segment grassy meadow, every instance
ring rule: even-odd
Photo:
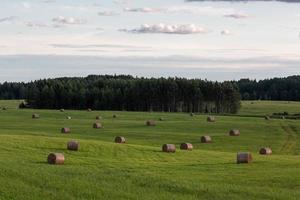
[[[7,110],[0,110],[0,200],[81,199],[141,199],[145,200],[168,199],[207,199],[211,200],[218,199],[238,200],[243,199],[271,199],[275,200],[300,199],[300,120],[264,120],[262,116],[276,112],[300,113],[300,103],[292,102],[285,102],[245,101],[239,114],[235,116],[217,116],[215,124],[206,122],[207,115],[196,115],[192,117],[185,113],[144,113],[140,112],[82,111],[67,110],[63,112],[55,110],[22,110],[16,109],[19,101],[0,101],[0,107],[7,107]],[[46,163],[47,155],[51,152],[59,152],[64,153],[66,159],[64,165],[50,165]],[[252,152],[254,159],[252,164],[236,164],[236,152]],[[78,152],[73,152],[66,150],[66,143],[73,138],[80,142],[80,148]],[[161,153],[161,146],[165,143],[172,143],[177,145],[176,153]],[[195,146],[193,151],[181,151],[178,146],[183,142],[190,142]],[[272,148],[274,154],[270,156],[263,156],[258,154],[259,149],[266,146]],[[92,129],[97,114],[102,116],[103,129]],[[210,135],[214,141],[209,144],[200,144],[200,137],[204,135]],[[238,137],[232,137],[228,136],[229,129],[238,128],[242,134]],[[119,135],[126,138],[126,144],[114,144],[114,138]],[[145,120],[156,120],[157,125],[153,127],[145,127]],[[70,127],[72,132],[68,134],[59,133],[62,127]],[[31,119],[33,113],[40,113],[40,119]],[[166,121],[158,121],[158,117],[163,117]],[[71,116],[71,121],[65,118]],[[114,120],[113,114],[118,115]]]

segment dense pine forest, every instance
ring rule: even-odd
[[[185,112],[226,113],[233,113],[237,112],[240,106],[240,99],[247,100],[277,100],[300,101],[300,76],[292,76],[285,78],[276,78],[257,81],[257,80],[242,79],[238,81],[224,82],[215,82],[197,79],[173,78],[140,78],[122,75],[118,76],[112,76],[106,75],[100,76],[93,75],[83,78],[61,78],[40,80],[27,83],[7,83],[0,84],[0,99],[25,99],[29,107],[38,108],[58,109],[62,108],[69,109],[84,109],[88,108],[106,110],[148,111]]]
[[[256,80],[242,79],[236,83],[240,86],[239,87],[240,92],[243,100],[273,100],[284,101],[282,100],[289,101],[300,101],[300,76],[288,76],[290,77],[282,78],[276,78],[257,81]]]
[[[25,99],[29,106],[35,108],[57,109],[61,108],[70,109],[84,109],[88,108],[104,110],[148,111],[183,112],[229,113],[236,113],[240,106],[240,96],[237,84],[230,82],[215,82],[197,79],[171,78],[135,78],[131,76],[100,76],[92,75],[85,78],[63,78],[40,80],[28,83],[5,83],[0,86],[0,94],[2,99]]]

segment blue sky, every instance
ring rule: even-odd
[[[0,13],[0,81],[25,81],[42,78],[65,76],[84,76],[90,74],[118,74],[123,73],[141,76],[183,76],[191,78],[207,78],[213,80],[238,79],[244,77],[261,79],[277,76],[285,76],[300,73],[300,3],[268,2],[197,2],[189,2],[182,0],[117,0],[113,1],[79,0],[1,0]]]

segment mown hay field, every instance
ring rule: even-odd
[[[16,109],[18,101],[0,101],[0,107],[7,107],[7,110],[0,110],[0,200],[67,199],[178,199],[228,199],[232,200],[249,199],[300,199],[300,121],[276,119],[266,120],[262,116],[269,114],[287,111],[293,113],[300,113],[300,103],[265,102],[261,101],[249,102],[243,102],[243,108],[237,116],[216,116],[216,122],[211,123],[207,122],[207,115],[200,115],[196,113],[193,117],[185,113],[144,113],[140,112],[84,111],[34,110],[28,109],[22,110]],[[49,165],[46,158],[50,152],[63,153],[65,157],[65,165]],[[236,164],[236,152],[252,152],[253,162],[249,164]],[[79,151],[67,151],[67,143],[70,139],[80,142]],[[165,153],[161,151],[162,144],[176,144],[176,153]],[[265,156],[258,154],[261,147],[271,147],[272,155]],[[101,123],[103,127],[99,129],[94,129],[93,124],[97,115],[102,116]],[[192,151],[184,151],[179,148],[181,143],[191,143],[194,147]],[[204,135],[212,136],[212,143],[201,143],[200,137]],[[116,144],[114,140],[116,136],[122,136],[126,138],[126,144]],[[240,136],[233,137],[228,135],[231,129],[239,129]],[[60,133],[63,127],[71,128],[71,133],[66,134]],[[146,120],[154,120],[157,126],[146,126]],[[32,119],[32,113],[40,114],[40,119]],[[165,121],[158,121],[161,116]],[[113,119],[114,114],[119,117]],[[69,115],[73,119],[66,119]]]

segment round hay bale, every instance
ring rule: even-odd
[[[64,109],[60,109],[60,112],[64,112],[65,110]]]
[[[264,116],[265,120],[270,120],[270,116],[265,116],[265,118]]]
[[[71,132],[70,128],[66,127],[64,127],[61,129],[61,133],[70,133]]]
[[[173,144],[164,144],[162,147],[162,151],[164,152],[171,153],[175,153],[176,149],[176,146]]]
[[[159,121],[165,121],[165,120],[162,116],[161,118],[160,116]]]
[[[192,118],[195,114],[194,113],[190,113],[190,115]]]
[[[156,125],[155,121],[151,120],[147,120],[146,123],[147,126],[155,126]]]
[[[240,131],[237,129],[233,129],[229,131],[229,135],[232,136],[239,136],[240,135]]]
[[[100,116],[96,116],[96,120],[101,120],[103,118]]]
[[[115,143],[120,143],[123,144],[121,143],[126,143],[126,141],[124,137],[118,136],[115,138]]]
[[[237,153],[237,164],[246,163],[251,163],[253,159],[252,156],[252,154],[247,152],[245,153]]]
[[[190,143],[183,143],[180,145],[180,149],[183,150],[193,150],[193,145]]]
[[[271,148],[267,147],[264,147],[260,149],[259,153],[262,155],[271,155],[272,153],[272,152]]]
[[[39,114],[32,114],[32,118],[35,119],[36,119],[40,118]]]
[[[65,158],[63,154],[61,153],[50,153],[47,158],[47,162],[50,164],[56,165],[60,165],[64,164]]]
[[[67,116],[66,119],[71,120],[73,118],[71,116]]]
[[[99,129],[102,128],[102,124],[98,122],[97,122],[93,124],[93,128],[95,129]]]
[[[115,114],[114,113],[113,118],[117,118],[117,115]]]
[[[74,140],[72,140],[68,142],[67,145],[67,149],[73,151],[78,151],[79,147],[79,142]]]
[[[92,110],[93,109],[89,108],[88,107],[87,112],[92,112]]]
[[[214,116],[208,116],[207,118],[207,122],[215,122],[216,121]]]
[[[202,136],[201,139],[201,143],[211,143],[212,141],[211,137],[209,136]]]

